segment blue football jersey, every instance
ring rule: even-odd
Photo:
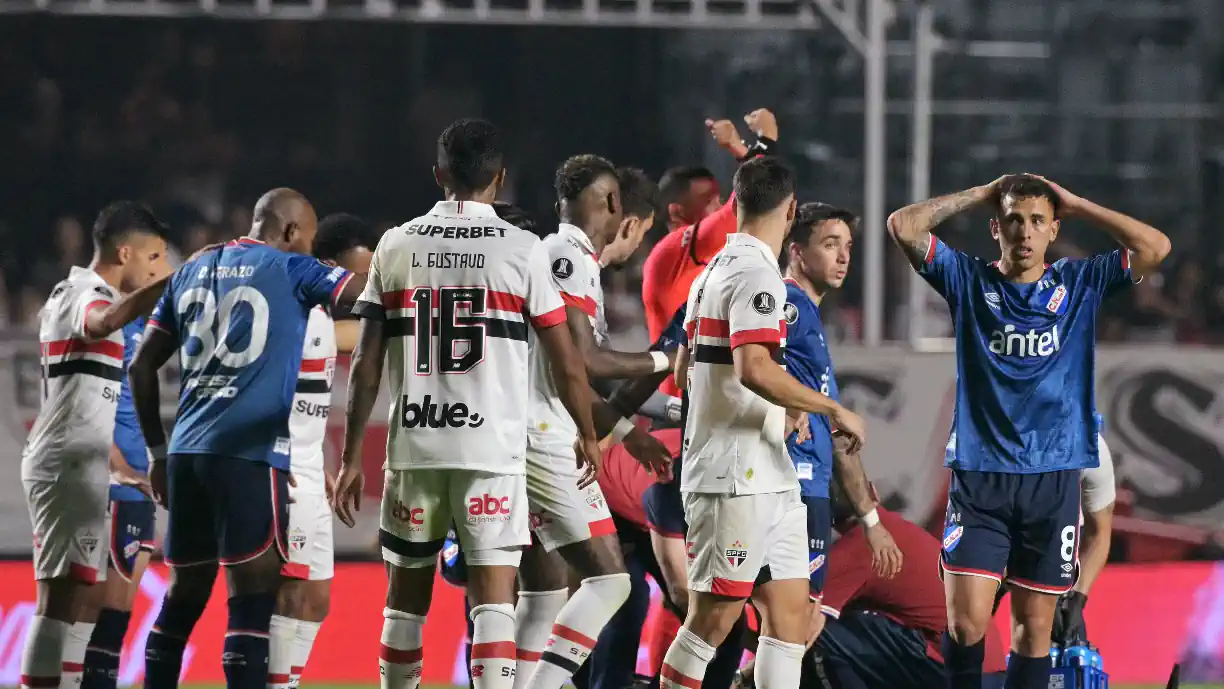
[[[124,326],[123,330],[124,348],[123,366],[125,373],[122,379],[119,399],[117,404],[114,437],[114,443],[127,463],[134,469],[142,473],[148,473],[148,455],[142,433],[136,415],[126,371],[141,340],[146,320],[142,317]],[[116,501],[148,501],[148,497],[134,487],[112,484],[110,488],[110,499]]]
[[[341,268],[331,268],[311,257],[285,252],[245,237],[178,269],[150,318],[150,325],[174,335],[180,343],[181,389],[177,418],[168,449],[170,454],[214,454],[262,462],[287,471],[290,464],[290,436],[288,424],[310,309],[334,301],[352,274]]]
[[[796,282],[787,279],[787,302],[784,308],[784,317],[787,324],[787,342],[785,357],[787,371],[800,382],[834,400],[838,400],[838,389],[818,306]],[[809,414],[810,438],[803,443],[797,443],[795,433],[788,437],[787,446],[799,480],[802,496],[827,498],[833,463],[833,445],[831,421],[826,415]]]
[[[1018,284],[1004,279],[994,263],[973,258],[935,239],[918,271],[948,303],[955,329],[957,366],[956,406],[946,457],[948,467],[965,470],[1010,473],[1036,473],[1095,467],[1099,465],[1095,416],[1094,371],[1096,317],[1103,298],[1132,281],[1127,251],[1119,250],[1079,260],[1062,259],[1047,267],[1042,278],[1031,284]]]

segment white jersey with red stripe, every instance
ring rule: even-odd
[[[786,327],[783,311],[786,300],[785,285],[770,246],[750,235],[740,233],[729,236],[725,247],[697,280],[690,291],[685,326],[689,341],[688,414],[685,430],[681,491],[691,493],[742,495],[781,492],[800,487],[784,441],[785,409],[763,399],[743,385],[735,373],[732,356],[733,349],[750,343],[768,346],[780,362],[785,345]]]
[[[384,320],[392,399],[387,446],[387,468],[394,470],[427,468],[476,470],[498,474],[524,474],[528,400],[528,319],[545,328],[565,323],[563,303],[549,277],[548,256],[538,237],[500,219],[491,205],[466,201],[446,201],[437,203],[430,213],[385,233],[375,252],[367,285],[354,310],[359,317]]]
[[[547,249],[552,279],[566,306],[579,309],[589,316],[597,344],[603,345],[607,338],[607,329],[603,319],[604,309],[599,263],[590,240],[580,228],[562,222],[557,233],[546,237],[542,243]],[[533,336],[531,340],[531,373],[532,377],[528,442],[531,448],[565,452],[570,454],[577,435],[577,427],[562,403],[555,387],[548,358]]]
[[[311,310],[306,327],[302,355],[290,419],[291,453],[291,468],[299,489],[305,487],[322,491],[324,484],[323,474],[324,466],[323,446],[331,404],[331,389],[335,371],[336,345],[334,321],[322,306]]]
[[[58,480],[69,478],[106,484],[109,476],[108,463],[123,372],[123,333],[119,329],[99,341],[89,341],[85,331],[86,315],[94,308],[104,308],[119,299],[119,294],[92,270],[73,266],[67,279],[57,285],[41,311],[39,329],[42,381],[42,406],[30,432],[22,455],[22,478],[28,480]]]

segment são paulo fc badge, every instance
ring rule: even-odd
[[[776,304],[774,296],[767,292],[759,292],[752,297],[752,306],[759,314],[767,316],[773,313],[776,308]]]
[[[747,555],[747,551],[741,542],[737,541],[725,550],[725,556],[730,565],[734,568],[741,566],[746,559]]]
[[[799,317],[799,313],[796,305],[789,302],[784,305],[784,317],[785,321],[788,325],[792,325],[796,323]]]

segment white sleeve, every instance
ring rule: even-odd
[[[591,317],[595,317],[597,312],[596,303],[591,294],[591,287],[594,279],[587,266],[587,260],[566,241],[562,240],[540,242],[547,252],[552,281],[562,300],[566,306],[577,308]]]
[[[1082,508],[1085,513],[1093,513],[1105,509],[1115,502],[1116,494],[1115,472],[1112,456],[1103,436],[1098,435],[1100,465],[1096,468],[1082,470]]]
[[[73,296],[68,307],[71,320],[71,330],[74,337],[82,339],[89,339],[86,329],[87,316],[89,312],[96,308],[105,308],[109,306],[115,301],[113,296],[100,287],[78,289],[77,293]]]
[[[728,308],[728,327],[731,349],[746,344],[780,345],[783,336],[783,311],[786,300],[785,284],[777,274],[761,270],[754,270],[743,273],[739,284],[734,288]]]
[[[366,283],[352,310],[353,314],[361,317],[376,320],[384,320],[387,306],[383,299],[383,282],[379,268],[381,241],[380,247],[376,249],[371,260]]]
[[[532,246],[528,261],[527,280],[527,293],[525,297],[525,309],[529,318],[536,327],[548,328],[565,322],[566,318],[563,299],[550,272],[555,273],[550,267],[548,251],[543,242],[536,241]]]

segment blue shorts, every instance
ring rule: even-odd
[[[941,556],[941,570],[951,573],[991,578],[1040,592],[1058,595],[1072,589],[1077,575],[1080,514],[1080,470],[1071,470],[1034,474],[1013,474],[952,470]]]
[[[131,582],[137,557],[141,551],[150,552],[154,549],[155,527],[155,506],[153,502],[146,500],[140,501],[111,501],[112,527],[110,550],[111,567],[126,581]]]
[[[807,529],[808,535],[810,592],[812,597],[818,599],[822,596],[827,570],[827,551],[830,544],[832,523],[831,518],[831,503],[829,498],[803,496],[802,501],[807,509]]]
[[[167,467],[168,521],[165,548],[166,563],[176,566],[188,566],[219,561],[221,565],[232,566],[253,560],[274,546],[283,561],[287,561],[288,473],[265,464],[242,459],[215,455],[181,454],[170,456]]]

